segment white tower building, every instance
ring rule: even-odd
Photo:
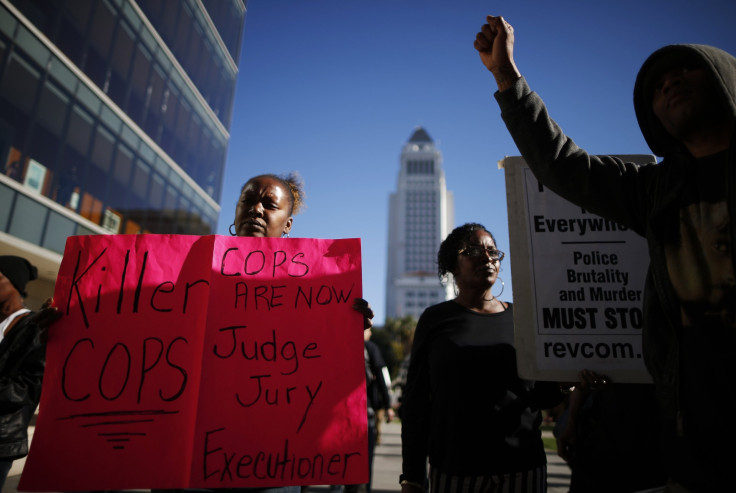
[[[440,243],[452,229],[454,221],[454,204],[452,192],[447,191],[445,177],[442,167],[442,156],[425,130],[418,126],[409,140],[402,149],[397,191],[390,196],[389,211],[388,253],[387,258],[386,317],[398,318],[410,315],[418,318],[426,307],[444,301],[452,296],[451,286],[442,286],[438,278],[436,256]]]

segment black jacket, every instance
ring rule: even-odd
[[[40,399],[42,379],[45,365],[45,345],[41,339],[41,330],[32,320],[33,312],[19,320],[0,343],[0,458],[13,460],[26,456],[28,452],[28,440],[27,429]]]

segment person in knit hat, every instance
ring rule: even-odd
[[[0,271],[12,284],[23,299],[28,295],[25,291],[26,285],[29,281],[37,279],[37,268],[24,258],[11,255],[2,255],[0,258]]]
[[[24,258],[16,256],[2,255],[0,259],[0,490],[3,485],[14,460],[25,456],[28,452],[28,440],[27,429],[40,399],[42,379],[45,365],[45,344],[42,336],[43,330],[24,303],[27,283],[37,278],[37,269]]]

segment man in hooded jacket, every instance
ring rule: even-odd
[[[37,278],[37,269],[24,258],[10,255],[0,255],[0,490],[3,485],[14,460],[24,457],[28,452],[28,438],[27,429],[40,400],[41,387],[45,364],[45,344],[42,331],[32,313],[24,304],[26,284]]]
[[[731,415],[736,408],[736,366],[732,362],[736,352],[736,277],[734,273],[734,229],[729,218],[736,215],[736,177],[734,131],[736,116],[736,58],[717,48],[700,45],[670,45],[655,51],[642,65],[634,87],[635,111],[643,134],[652,151],[664,160],[642,166],[611,157],[593,156],[576,146],[549,117],[544,103],[522,77],[513,59],[514,29],[501,17],[489,16],[474,45],[499,86],[495,95],[503,118],[524,159],[541,183],[576,205],[627,227],[647,238],[650,260],[645,287],[643,342],[645,363],[657,387],[663,423],[662,459],[669,478],[666,492],[728,491],[736,481],[729,472],[736,462],[736,428]]]

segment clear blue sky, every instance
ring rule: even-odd
[[[494,233],[500,249],[509,251],[504,175],[497,167],[497,160],[519,153],[503,125],[492,94],[496,86],[490,73],[481,65],[472,43],[487,14],[502,15],[515,27],[516,42],[515,59],[523,75],[546,102],[551,115],[580,146],[595,154],[650,154],[633,115],[632,92],[635,76],[644,59],[655,49],[671,43],[700,43],[716,45],[736,55],[736,2],[732,0],[555,0],[519,0],[503,2],[473,0],[249,0],[224,184],[218,234],[228,235],[241,185],[254,174],[298,171],[305,182],[307,208],[295,218],[291,236],[322,238],[362,238],[364,294],[376,311],[376,324],[384,323],[388,197],[396,188],[401,148],[419,124],[424,127],[442,152],[448,188],[455,193],[455,225],[480,221]],[[509,261],[504,261],[505,299],[512,300]]]

